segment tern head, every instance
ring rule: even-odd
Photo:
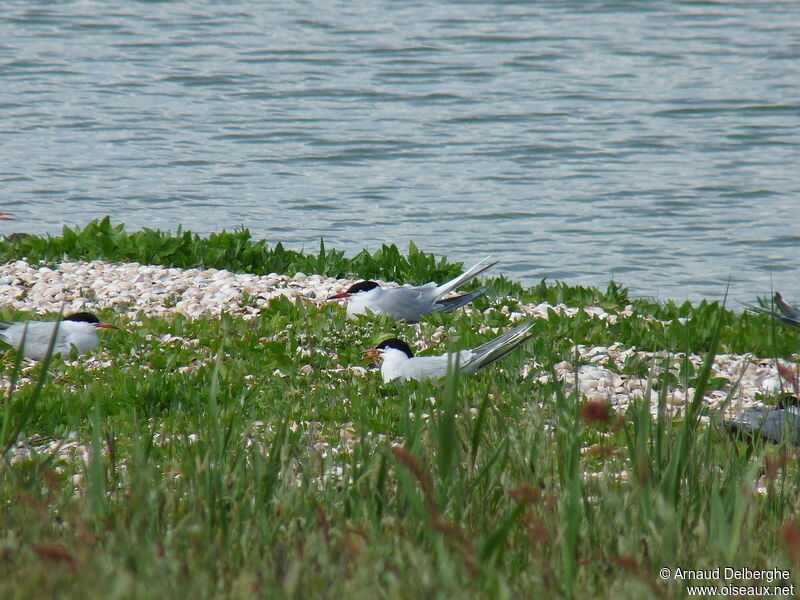
[[[118,329],[115,326],[101,322],[97,316],[89,312],[79,312],[70,315],[64,318],[64,321],[92,324],[95,328]]]
[[[382,357],[385,351],[391,349],[397,350],[405,354],[409,358],[413,358],[413,352],[407,343],[397,338],[391,338],[380,342],[374,349],[366,350],[367,358],[372,359]]]
[[[369,280],[357,282],[351,286],[346,292],[334,295],[328,298],[330,300],[343,298],[347,298],[353,295],[369,291],[381,287],[376,282]]]

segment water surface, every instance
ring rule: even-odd
[[[531,284],[543,278],[603,287],[611,278],[630,287],[635,296],[720,299],[730,276],[734,299],[750,301],[774,287],[800,303],[798,268],[800,180],[800,2],[358,2],[2,2],[0,10],[0,209],[15,212],[18,221],[1,225],[3,232],[58,233],[63,224],[80,224],[107,214],[131,227],[186,228],[203,233],[246,225],[256,236],[315,251],[320,239],[349,253],[413,239],[421,248],[469,263],[493,253],[507,275]]]

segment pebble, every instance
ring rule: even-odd
[[[56,268],[33,266],[22,259],[0,266],[0,306],[31,313],[58,313],[63,303],[65,312],[111,309],[134,321],[141,315],[163,317],[178,313],[193,319],[228,314],[247,319],[253,318],[275,298],[286,297],[295,302],[300,301],[323,305],[329,297],[346,289],[354,282],[298,272],[294,277],[273,273],[264,276],[213,269],[181,269],[135,263],[117,263],[102,261],[61,263]],[[656,359],[667,354],[645,352],[616,345],[592,347],[576,345],[571,352],[578,354],[578,390],[587,397],[609,399],[618,410],[644,395],[650,379],[654,381],[663,368]],[[724,377],[729,382],[720,390],[709,390],[704,397],[708,409],[718,408],[725,402],[732,386],[741,377],[741,382],[725,410],[736,412],[748,407],[761,405],[760,396],[780,392],[781,380],[773,360],[733,355],[718,355],[713,366],[713,377]],[[552,312],[574,317],[581,309],[560,304],[541,303],[534,305],[521,304],[512,312],[505,306],[500,310],[514,320],[533,317],[547,319]],[[619,365],[633,356],[652,366],[646,378],[615,373],[605,367],[610,359]],[[613,315],[600,307],[591,305],[582,309],[587,316],[613,323],[636,314],[632,305]],[[575,366],[570,359],[555,364],[555,372],[569,393],[575,385]],[[679,386],[666,392],[669,408],[680,410],[694,394],[694,389],[684,390]],[[439,343],[449,334],[445,327],[438,327],[415,344],[420,350]],[[544,382],[551,376],[532,360],[520,370],[521,376]],[[702,356],[690,355],[688,359],[698,371],[703,361]],[[351,376],[364,376],[368,372],[361,367],[350,367]],[[659,391],[650,389],[650,400],[657,408]],[[497,328],[481,327],[481,333],[497,335]],[[679,374],[679,360],[675,360],[669,370]],[[306,365],[299,370],[309,375],[314,367]],[[244,303],[243,293],[256,300]],[[796,369],[795,363],[787,362],[787,368]],[[653,317],[638,315],[647,320],[657,322]],[[0,389],[9,385],[0,379]],[[274,376],[286,377],[276,369]],[[783,388],[792,388],[784,382]]]
[[[22,259],[0,266],[0,303],[14,310],[43,313],[59,312],[64,301],[66,313],[86,309],[105,309],[124,310],[129,318],[134,318],[139,312],[156,317],[179,313],[190,318],[200,318],[224,313],[243,316],[252,314],[252,307],[242,305],[243,292],[256,299],[260,307],[266,307],[272,299],[281,296],[320,303],[352,283],[316,275],[310,276],[298,272],[294,278],[273,273],[266,276],[239,274],[217,269],[180,269],[134,263],[115,263],[103,261],[61,263],[56,269],[33,266]]]
[[[303,375],[307,375],[305,376],[312,374],[314,371],[314,367],[310,364],[305,364],[300,369],[300,373]]]

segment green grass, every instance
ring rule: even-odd
[[[797,581],[796,527],[800,476],[794,457],[777,469],[790,449],[730,439],[716,414],[707,414],[698,400],[675,420],[662,410],[652,418],[648,403],[634,403],[626,413],[591,419],[580,399],[548,375],[559,361],[574,361],[573,344],[606,345],[617,342],[644,350],[704,354],[706,366],[669,380],[650,363],[611,365],[621,373],[640,373],[664,393],[669,385],[691,385],[701,393],[718,385],[707,369],[716,352],[788,357],[798,346],[798,334],[763,317],[733,312],[716,303],[693,305],[632,300],[616,283],[603,290],[542,283],[527,289],[503,278],[493,278],[491,296],[475,303],[489,314],[434,315],[420,326],[426,338],[440,325],[449,329],[440,351],[457,339],[459,348],[484,341],[478,325],[510,326],[500,308],[533,301],[600,306],[613,313],[632,303],[635,314],[612,324],[580,314],[572,318],[554,313],[536,323],[534,341],[477,375],[443,381],[384,385],[375,371],[361,377],[339,366],[364,365],[361,352],[386,333],[415,336],[416,329],[387,319],[364,318],[350,323],[340,308],[276,300],[252,322],[229,316],[197,320],[140,318],[141,326],[129,326],[113,313],[100,313],[129,332],[105,332],[96,356],[112,366],[91,371],[67,359],[23,369],[12,350],[2,354],[4,379],[32,378],[3,400],[0,476],[0,598],[173,598],[329,597],[450,598],[589,597],[596,598],[684,597],[683,586],[657,578],[660,567],[698,569],[722,566],[794,569],[791,583]],[[0,242],[0,261],[131,260],[186,267],[199,265],[258,273],[297,272],[421,282],[454,276],[460,267],[411,248],[404,255],[394,246],[348,258],[335,250],[306,255],[251,241],[247,232],[223,233],[204,239],[189,233],[127,232],[105,220],[54,238],[30,237],[14,243]],[[19,440],[44,449],[12,463],[10,448]],[[770,467],[766,494],[754,493],[756,477]],[[157,339],[167,333],[194,341],[186,347]],[[534,357],[533,372],[523,380],[518,370]],[[75,459],[61,457],[74,441],[80,444]],[[0,309],[0,318],[22,318],[22,314]]]

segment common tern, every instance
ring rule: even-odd
[[[367,358],[382,358],[381,371],[384,383],[398,379],[401,381],[443,378],[447,373],[449,362],[455,369],[456,362],[461,372],[467,374],[473,373],[502,358],[530,339],[534,335],[529,332],[535,322],[529,321],[478,347],[449,354],[434,356],[415,356],[409,346],[401,340],[396,338],[384,340],[374,349],[366,351]]]
[[[436,312],[450,312],[468,304],[485,292],[489,287],[484,287],[455,297],[444,299],[442,298],[495,265],[497,261],[483,265],[491,257],[487,257],[457,277],[441,285],[432,282],[416,287],[381,288],[375,281],[361,281],[351,286],[346,292],[329,297],[329,300],[348,298],[347,316],[352,319],[369,312],[389,315],[399,320],[415,323],[422,316]]]
[[[730,430],[751,437],[760,436],[765,439],[777,443],[787,440],[796,445],[800,445],[800,406],[779,404],[778,408],[760,407],[754,407],[746,410],[731,419],[723,421],[725,426]]]
[[[776,292],[774,296],[774,303],[779,312],[775,312],[769,308],[747,304],[746,305],[750,310],[770,315],[774,318],[784,323],[800,328],[800,311],[786,303],[779,292]]]
[[[109,329],[117,329],[115,326],[101,322],[94,314],[87,312],[79,312],[65,317],[61,322],[55,321],[36,321],[10,322],[0,321],[0,339],[20,351],[20,346],[26,357],[41,360],[46,356],[51,339],[56,328],[55,338],[52,354],[68,355],[72,346],[75,346],[80,355],[95,348],[99,343],[97,330],[102,328]]]

